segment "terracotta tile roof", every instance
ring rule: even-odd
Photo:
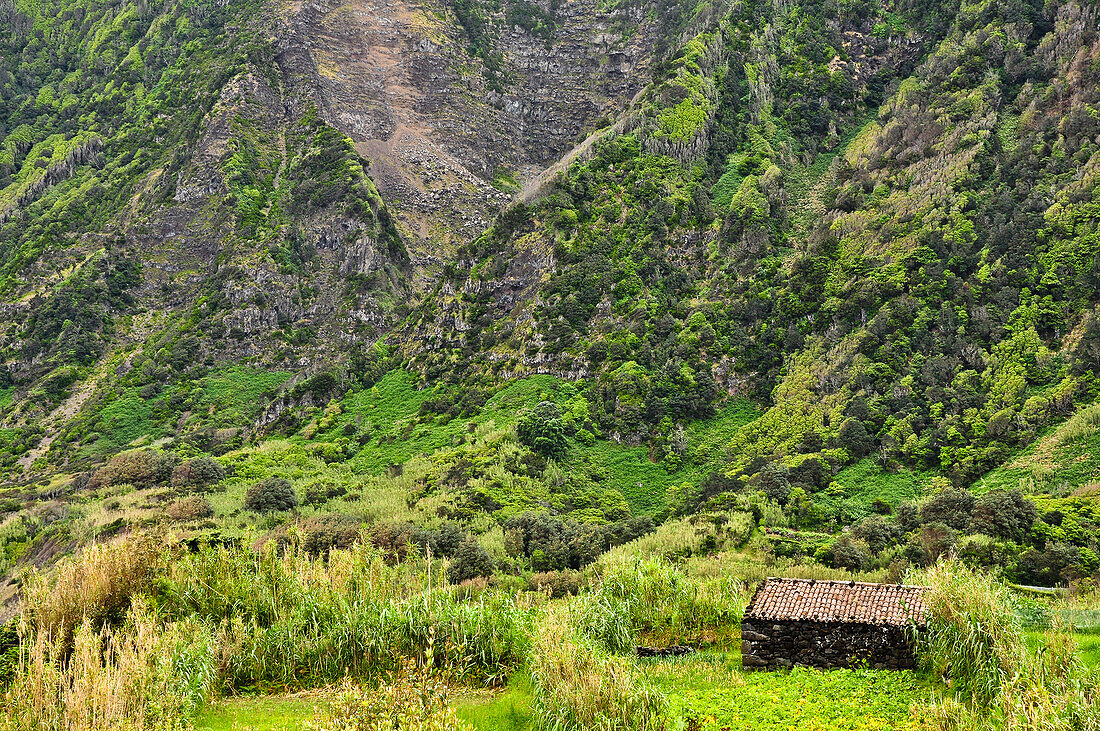
[[[924,599],[928,587],[852,582],[778,578],[768,578],[758,589],[745,613],[745,619],[829,621],[901,626],[916,622],[923,623],[925,610]]]

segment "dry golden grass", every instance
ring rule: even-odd
[[[106,544],[94,544],[84,549],[76,560],[61,561],[52,584],[42,572],[33,570],[25,576],[23,595],[24,621],[37,636],[47,636],[65,648],[69,645],[77,627],[87,622],[95,628],[113,620],[121,620],[129,606],[131,596],[146,586],[161,559],[160,546],[151,536],[141,536]]]
[[[62,731],[178,731],[189,727],[189,719],[208,696],[214,676],[209,635],[188,624],[159,625],[143,603],[132,608],[126,626],[96,631],[87,619],[75,631],[71,647],[47,631],[34,634],[22,654],[16,679],[4,697],[6,715],[0,718],[0,730],[13,731],[48,729]]]

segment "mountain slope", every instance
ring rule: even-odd
[[[7,2],[2,11],[15,30],[4,47],[0,218],[3,253],[4,383],[11,385],[4,465],[25,468],[44,455],[56,464],[97,449],[86,438],[103,432],[96,411],[136,387],[147,400],[167,390],[186,391],[208,366],[244,359],[309,375],[329,365],[371,360],[370,345],[399,321],[434,279],[457,238],[474,236],[505,201],[523,176],[538,171],[597,119],[611,115],[643,85],[659,44],[656,30],[702,20],[640,5],[602,11],[581,3],[550,12],[523,1],[499,7],[474,3],[299,6],[172,4],[160,9],[71,0],[33,6]],[[175,433],[204,427],[175,405],[152,408]],[[72,389],[83,393],[81,418],[71,419]]]
[[[511,2],[171,5],[157,9],[67,0],[56,6],[3,5],[17,33],[4,41],[0,178],[4,369],[0,398],[4,570],[49,557],[92,536],[170,520],[195,539],[242,540],[257,522],[285,539],[285,518],[244,511],[247,490],[268,477],[288,480],[313,531],[339,536],[348,519],[368,522],[398,544],[408,522],[434,529],[455,520],[504,554],[504,526],[530,510],[552,512],[561,532],[572,518],[624,536],[677,513],[729,528],[741,547],[758,526],[815,530],[802,536],[771,534],[753,549],[829,558],[829,532],[948,487],[1029,486],[1087,501],[1093,474],[1091,405],[1100,393],[1100,244],[1097,240],[1097,9],[1084,2],[914,2],[556,3]],[[1023,575],[1042,576],[1042,536],[1083,547],[1093,518],[1091,507],[1046,499],[1042,527]],[[1075,461],[1058,480],[1035,471],[1050,455]],[[219,479],[193,486],[195,463]],[[921,527],[898,520],[894,543]],[[71,53],[53,59],[49,38]],[[905,555],[932,557],[923,543]]]
[[[772,404],[756,425],[730,445],[729,475],[748,480],[773,461],[809,473],[874,454],[880,462],[944,471],[964,485],[1034,438],[1037,429],[1095,397],[1099,249],[1093,236],[1094,119],[1088,112],[1097,86],[1090,61],[1097,49],[1092,6],[974,3],[959,9],[918,7],[824,22],[825,8],[755,6],[689,44],[644,97],[634,131],[602,144],[591,160],[577,164],[543,200],[509,213],[460,257],[466,265],[410,330],[410,351],[427,374],[454,373],[460,382],[492,370],[504,377],[537,371],[590,379],[587,394],[604,432],[661,449],[675,423],[707,414],[722,392],[751,394]],[[928,14],[950,21],[916,26]],[[932,51],[907,75],[921,48]]]

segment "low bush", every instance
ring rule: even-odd
[[[636,539],[651,532],[653,528],[652,520],[647,518],[632,518],[605,525],[597,525],[562,519],[545,513],[525,512],[510,518],[505,524],[505,546],[510,556],[527,560],[534,571],[541,572],[568,569],[581,569],[594,561],[611,546],[616,546]]]
[[[171,480],[176,462],[176,455],[169,453],[147,449],[116,454],[103,466],[94,471],[88,481],[88,489],[94,489],[129,484],[138,489],[145,489],[166,483]]]
[[[976,501],[970,523],[970,530],[1019,543],[1024,541],[1038,517],[1038,511],[1034,502],[1026,498],[1017,488],[1013,490],[993,490],[981,496]]]
[[[210,457],[202,456],[187,461],[175,467],[172,473],[171,480],[172,486],[177,488],[201,490],[210,487],[226,478],[226,470],[222,465]]]
[[[287,511],[296,508],[298,504],[297,496],[290,482],[283,478],[271,477],[250,485],[246,492],[245,507],[255,512],[266,512]]]
[[[582,572],[571,570],[544,572],[532,574],[527,580],[527,591],[547,592],[553,599],[576,594],[587,585]]]
[[[447,684],[431,675],[428,668],[407,660],[402,671],[392,681],[381,684],[378,688],[361,686],[348,679],[344,680],[335,698],[319,711],[316,718],[304,727],[309,731],[446,731],[461,731],[469,727],[459,721],[449,703],[451,690]]]
[[[172,520],[181,522],[206,519],[214,516],[215,512],[212,505],[208,499],[199,495],[194,495],[171,503],[166,510],[166,515]]]
[[[320,481],[308,485],[305,489],[303,502],[308,505],[315,506],[322,505],[332,499],[343,496],[347,494],[347,490],[344,486],[325,481]]]
[[[304,535],[302,547],[310,556],[326,555],[335,549],[349,549],[359,540],[361,532],[361,521],[351,516],[341,515],[310,516],[300,524],[300,528]]]

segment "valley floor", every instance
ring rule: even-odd
[[[924,713],[930,701],[943,693],[943,686],[924,674],[905,671],[795,669],[788,672],[749,672],[742,669],[739,651],[705,651],[690,656],[640,661],[647,674],[668,698],[673,729],[780,731],[843,731],[910,730],[932,728]],[[292,731],[313,719],[325,697],[323,693],[313,692],[295,695],[243,697],[221,700],[208,707],[196,721],[196,731]],[[459,718],[476,731],[523,731],[533,728],[531,691],[528,677],[519,675],[503,692],[461,691],[451,702]],[[1074,633],[1081,659],[1091,668],[1100,668],[1100,633],[1090,630]],[[1028,643],[1033,652],[1039,652],[1047,639],[1043,632],[1029,631]]]

